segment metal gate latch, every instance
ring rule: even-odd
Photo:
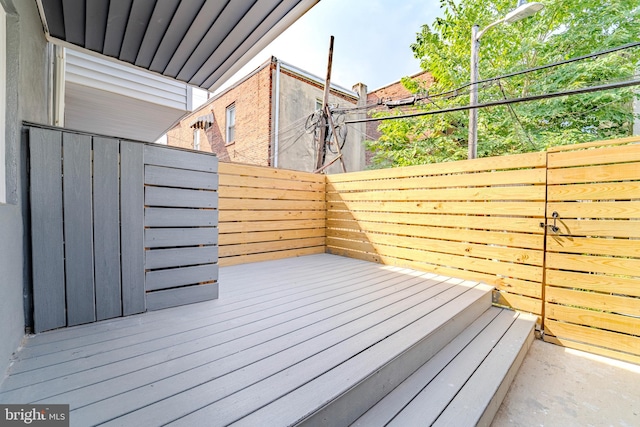
[[[557,232],[559,231],[559,227],[556,224],[557,218],[559,218],[559,215],[557,211],[555,211],[552,213],[553,221],[553,225],[548,225],[544,223],[546,222],[540,222],[540,226],[541,228],[545,228],[545,226],[548,226],[551,230],[553,232]]]

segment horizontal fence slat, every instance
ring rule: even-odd
[[[255,177],[237,176],[221,175],[220,185],[227,187],[259,188],[272,189],[280,189],[324,193],[325,189],[325,186],[324,182],[298,181],[294,179],[274,179],[263,177]]]
[[[312,238],[304,238],[289,240],[265,242],[240,244],[234,245],[226,245],[221,247],[219,255],[221,258],[230,256],[243,255],[257,253],[261,253],[273,251],[304,248],[307,247],[320,247],[324,248],[325,242],[325,237],[314,237]]]
[[[640,240],[596,238],[578,237],[571,236],[567,237],[549,235],[547,239],[547,247],[549,251],[557,252],[598,255],[603,255],[618,256],[640,258]]]
[[[545,197],[545,186],[516,186],[512,187],[461,188],[452,188],[428,190],[408,190],[388,191],[389,190],[347,193],[327,193],[327,201],[333,202],[348,201],[419,201],[423,200],[436,201],[448,201],[463,200],[467,201],[504,200],[519,200],[544,201]]]
[[[191,209],[169,208],[145,208],[145,226],[150,227],[212,227],[217,225],[219,212],[212,209]]]
[[[283,189],[255,188],[242,188],[220,185],[219,190],[220,198],[231,199],[235,198],[242,199],[259,199],[282,200],[288,200],[305,201],[310,200],[323,201],[325,197],[324,193],[309,191],[303,191]]]
[[[605,182],[629,180],[637,180],[640,163],[626,163],[624,164],[617,164],[598,166],[590,166],[561,169],[548,169],[548,185]]]
[[[157,249],[145,251],[145,269],[153,269],[173,267],[198,265],[201,264],[208,264],[217,262],[218,256],[218,246],[203,246],[201,247],[196,247],[172,249]]]
[[[220,222],[245,221],[257,221],[303,219],[325,219],[325,211],[248,211],[224,210],[220,212]]]
[[[553,202],[548,204],[548,216],[551,217],[553,211],[558,212],[561,231],[563,230],[562,223],[565,218],[601,219],[640,219],[640,201],[634,202],[625,202],[620,201],[616,202],[583,202],[569,203]]]
[[[182,305],[217,299],[219,294],[218,283],[212,283],[167,290],[157,291],[147,293],[147,308],[150,310],[155,310]]]
[[[318,210],[325,211],[325,202],[321,200],[300,202],[295,200],[275,200],[253,199],[244,199],[220,198],[219,203],[219,208],[221,211],[226,210],[254,210],[258,211],[281,210]]]
[[[352,172],[353,173],[331,175],[328,179],[332,182],[339,182],[378,179],[399,178],[421,176],[428,176],[453,173],[474,172],[490,171],[504,169],[517,169],[541,167],[545,167],[546,163],[546,153],[542,152],[515,155],[485,158],[452,162],[376,170],[372,171]]]
[[[153,228],[151,229],[146,229],[144,235],[145,247],[149,248],[168,247],[190,246],[199,245],[212,245],[217,244],[218,236],[218,228]]]
[[[594,236],[603,237],[640,238],[640,221],[636,220],[623,219],[615,220],[601,220],[596,219],[592,220],[584,219],[580,220],[574,219],[561,219],[558,225],[562,233],[569,229],[572,236]]]
[[[612,183],[600,183],[584,184],[562,185],[552,185],[548,187],[548,201],[555,201],[593,200],[613,200],[640,199],[640,182],[616,182]]]
[[[291,250],[275,251],[264,253],[246,255],[231,257],[221,258],[219,262],[219,266],[228,266],[272,260],[310,255],[324,253],[325,251],[324,247],[312,247],[308,248],[296,249]]]
[[[275,241],[307,238],[314,237],[325,237],[325,229],[300,229],[298,230],[288,230],[274,231],[258,232],[221,234],[219,237],[219,246],[247,243],[254,243]]]
[[[367,261],[424,271],[432,272],[443,275],[471,280],[481,280],[488,284],[502,288],[509,289],[524,289],[530,291],[530,298],[511,298],[509,307],[516,309],[529,312],[540,315],[542,304],[540,300],[540,284],[533,282],[527,282],[516,279],[501,277],[500,276],[453,268],[440,265],[434,265],[415,259],[403,259],[385,255],[361,252],[342,247],[328,247],[328,252],[333,254],[350,257]],[[517,297],[519,295],[513,294],[509,294]]]
[[[339,211],[358,212],[390,212],[402,214],[454,214],[477,215],[491,215],[517,217],[545,217],[545,201],[531,202],[509,202],[497,201],[487,202],[483,201],[461,202],[443,201],[439,202],[423,201],[408,202],[358,201],[328,201],[327,206],[329,216],[331,211]]]
[[[602,148],[608,146],[614,146],[636,142],[640,142],[640,136],[633,136],[629,137],[626,137],[614,139],[602,140],[595,141],[570,145],[565,145],[549,147],[547,150],[548,153],[552,153],[570,151],[584,150],[590,148]]]
[[[577,254],[564,254],[551,252],[547,254],[547,268],[597,273],[601,273],[626,276],[638,276],[640,273],[640,259],[632,259],[598,256],[593,256]]]
[[[615,163],[620,163],[632,161],[640,161],[640,151],[636,145],[624,146],[602,147],[596,149],[565,152],[550,152],[548,158],[548,168],[559,168],[576,166]],[[640,136],[636,136],[626,140],[626,142],[640,142]],[[565,146],[566,149],[579,148],[579,146]],[[553,150],[559,147],[554,147],[549,150]],[[598,142],[589,144],[598,144]],[[619,142],[625,141],[620,139]]]
[[[594,274],[590,272],[574,272],[554,270],[547,270],[546,275],[546,282],[548,286],[571,288],[576,288],[607,293],[613,293],[640,297],[640,278],[627,278],[601,274]]]
[[[177,207],[202,208],[217,208],[218,204],[218,196],[217,192],[211,191],[191,190],[160,187],[151,187],[147,186],[145,189],[145,205],[150,206]]]
[[[621,360],[640,365],[640,356],[628,353],[620,352],[612,349],[596,346],[575,341],[563,337],[559,338],[546,334],[544,337],[544,341],[553,344],[582,351],[593,354],[601,355],[610,358]]]
[[[328,233],[328,237],[333,238],[347,239],[357,241],[364,243],[374,243],[392,246],[424,250],[435,252],[448,253],[453,255],[464,254],[471,257],[492,259],[510,262],[542,266],[543,258],[543,252],[540,250],[533,250],[521,248],[513,248],[470,243],[466,242],[458,242],[441,240],[410,236],[404,236],[385,234],[344,231]]]
[[[327,224],[333,226],[335,221],[361,221],[388,223],[408,224],[454,228],[466,228],[484,230],[491,230],[512,232],[535,233],[542,235],[544,233],[544,229],[540,227],[541,218],[508,218],[481,216],[475,216],[427,214],[410,214],[379,212],[328,211]]]
[[[214,155],[201,152],[191,152],[163,146],[144,145],[144,163],[150,165],[163,166],[189,170],[193,170],[207,172],[217,172],[218,166],[218,159]]]
[[[352,231],[385,233],[410,236],[476,243],[535,249],[543,250],[544,246],[544,239],[542,235],[537,235],[521,233],[508,233],[501,231],[491,231],[438,227],[418,225],[355,221],[327,221],[327,234],[336,237],[345,237],[340,229]]]
[[[220,234],[229,233],[248,232],[271,231],[303,229],[325,228],[325,220],[291,220],[289,221],[260,221],[238,222],[222,222],[219,224]]]
[[[145,184],[170,187],[197,189],[216,190],[218,185],[218,173],[204,172],[150,165],[145,165]]]
[[[539,299],[505,292],[493,292],[493,302],[498,305],[512,308],[517,310],[540,315],[542,311],[542,303]]]
[[[236,177],[261,177],[273,179],[277,179],[308,182],[324,184],[325,180],[325,176],[323,175],[300,171],[296,171],[284,169],[241,164],[220,162],[219,167],[219,171],[222,179],[226,179],[222,176],[229,176],[229,179],[236,179]]]
[[[628,298],[623,296],[613,295],[595,292],[588,292],[580,290],[563,288],[557,288],[547,286],[545,296],[546,302],[552,303],[593,309],[634,316],[640,316],[640,305],[635,298]]]
[[[588,326],[575,325],[561,322],[550,319],[545,320],[545,333],[553,336],[562,338],[565,337],[575,341],[633,354],[640,354],[640,337],[596,329]]]
[[[447,187],[483,187],[495,185],[534,184],[544,184],[546,180],[546,169],[530,169],[528,170],[502,171],[444,175],[396,179],[386,179],[344,182],[332,182],[332,176],[328,175],[326,192],[331,193],[353,191],[394,190],[439,188],[443,189]]]
[[[545,303],[545,309],[546,317],[550,319],[582,325],[588,325],[597,328],[628,334],[640,336],[640,318],[636,318],[632,317],[574,307]]]
[[[417,259],[433,265],[435,272],[437,266],[451,267],[466,270],[497,274],[527,280],[541,282],[543,270],[539,267],[505,262],[496,262],[491,260],[448,254],[439,253],[367,242],[358,242],[327,237],[327,245],[334,254],[334,248],[344,248],[362,252],[410,260]]]
[[[189,267],[149,271],[145,275],[145,285],[147,292],[157,290],[171,288],[205,282],[215,281],[218,277],[218,268],[217,264],[202,265]]]

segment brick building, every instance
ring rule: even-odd
[[[374,104],[381,100],[387,100],[391,99],[396,100],[412,96],[413,94],[403,86],[400,80],[372,91],[367,94],[367,104]],[[366,123],[366,131],[367,139],[372,140],[377,140],[381,135],[378,131],[379,121],[371,121]],[[423,71],[410,76],[411,80],[417,80],[422,82],[423,87],[428,88],[433,82],[433,77],[428,71]],[[369,110],[371,112],[386,110],[386,108],[381,106],[375,109]]]
[[[313,171],[316,166],[316,146],[313,133],[309,128],[309,116],[322,105],[324,80],[271,56],[272,58],[234,85],[213,97],[197,110],[183,119],[167,133],[167,144],[216,153],[221,161],[244,163],[307,171]],[[355,171],[364,169],[365,156],[363,143],[364,124],[360,131],[347,133],[343,148],[347,171]],[[329,105],[345,108],[354,107],[365,101],[366,85],[356,85],[360,93],[332,84]],[[329,173],[341,170],[335,163],[328,171]],[[328,162],[333,154],[329,153],[326,158]]]

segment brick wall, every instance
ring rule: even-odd
[[[217,96],[178,124],[167,133],[167,140],[169,145],[193,149],[194,131],[189,125],[198,117],[213,113],[214,119],[213,125],[206,130],[200,130],[200,150],[216,153],[221,161],[245,163],[266,166],[271,165],[270,159],[272,83],[271,74],[275,66],[272,62],[267,64],[234,86]],[[236,115],[235,142],[226,141],[226,108],[234,103]]]
[[[367,104],[377,103],[379,99],[385,99],[389,98],[394,99],[400,99],[414,95],[404,87],[400,81],[398,81],[391,84],[375,90],[367,94]],[[366,131],[368,139],[375,140],[379,138],[380,134],[377,129],[379,124],[377,121],[367,122],[367,127]],[[433,81],[433,78],[430,73],[424,71],[411,76],[412,79],[422,81],[428,88]],[[387,110],[383,106],[370,111],[380,111]]]
[[[401,80],[393,83],[370,92],[367,95],[367,104],[376,104],[379,100],[392,99],[400,99],[414,95],[402,85]],[[379,121],[371,121],[366,123],[366,140],[376,140],[382,135],[378,130]],[[424,82],[425,86],[429,87],[433,81],[433,77],[426,71],[424,71],[410,76],[412,79]],[[365,156],[365,165],[369,167],[372,163],[373,153],[366,149]],[[386,107],[379,107],[369,110],[369,112],[383,111],[387,110]]]

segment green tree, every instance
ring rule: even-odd
[[[534,17],[511,24],[502,24],[488,30],[482,37],[479,60],[480,79],[486,79],[600,51],[640,40],[640,2],[636,0],[542,0],[546,7]],[[638,88],[625,88],[482,109],[479,110],[478,156],[482,157],[542,150],[550,146],[629,136],[633,125],[633,101]],[[411,47],[422,68],[432,74],[435,81],[428,91],[417,82],[405,78],[402,83],[414,93],[438,94],[460,87],[469,81],[470,34],[473,25],[478,24],[481,29],[504,16],[516,7],[516,0],[441,0],[442,16],[429,25],[424,25]],[[368,148],[375,153],[374,165],[378,167],[411,165],[465,159],[467,155],[468,131],[468,111],[423,116],[418,118],[381,121],[379,128],[382,134],[378,141],[368,141]],[[632,48],[586,60],[485,84],[479,88],[479,103],[561,91],[632,78],[639,66],[640,48]],[[469,104],[468,88],[448,97],[427,98],[414,108],[432,110]],[[404,111],[374,113],[380,115],[400,114]]]

